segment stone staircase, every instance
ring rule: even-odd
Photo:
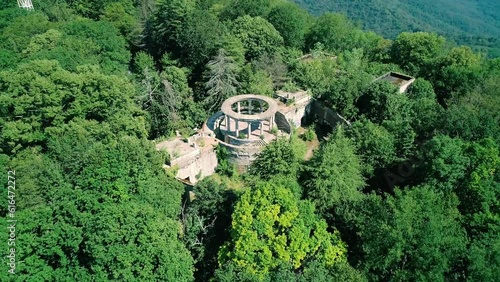
[[[263,140],[257,140],[254,142],[254,146],[261,147],[267,146],[267,142],[266,142]]]
[[[223,117],[223,115],[222,111],[219,111],[207,119],[206,124],[209,129],[214,132],[217,127],[217,122],[218,124],[219,119]]]

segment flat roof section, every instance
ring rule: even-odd
[[[399,87],[412,80],[413,78],[409,76],[404,75],[393,72],[389,72],[391,73],[386,74],[382,79],[390,82],[395,85]]]
[[[199,149],[186,142],[183,141],[180,137],[176,137],[175,139],[169,140],[164,141],[157,144],[156,145],[156,149],[159,150],[165,150],[170,154],[171,158],[171,160],[174,160],[181,157],[191,153],[198,152],[199,152]]]
[[[401,93],[405,92],[409,85],[412,84],[415,80],[416,79],[412,77],[407,75],[395,72],[389,72],[378,78],[374,81],[383,80],[387,81],[399,88]]]

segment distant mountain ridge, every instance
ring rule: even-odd
[[[439,33],[462,44],[466,44],[478,47],[493,48],[500,48],[500,0],[385,0],[292,0],[316,15],[327,12],[337,12],[344,13],[354,21],[358,21],[366,29],[372,30],[387,38],[394,39],[401,31],[427,31]]]

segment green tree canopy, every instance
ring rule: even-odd
[[[81,68],[75,73],[69,72],[61,68],[57,61],[41,60],[19,65],[16,70],[0,72],[0,92],[2,92],[0,110],[3,125],[0,132],[2,148],[5,152],[12,152],[31,145],[42,145],[46,142],[49,131],[58,131],[66,123],[75,119],[81,119],[92,120],[109,125],[121,132],[139,136],[143,136],[145,127],[141,112],[133,102],[134,88],[127,79],[102,74],[97,68]]]
[[[359,121],[354,122],[351,127],[347,130],[346,135],[353,139],[356,147],[356,153],[361,157],[364,174],[371,177],[376,169],[387,168],[393,163],[398,160],[396,153],[396,148],[394,136],[386,129],[379,125],[373,123],[368,120],[364,119]]]
[[[283,45],[283,39],[279,33],[274,27],[273,25],[263,18],[259,17],[253,17],[246,15],[236,19],[231,26],[231,30],[234,35],[241,40],[246,49],[246,55],[247,59],[252,59],[257,58],[267,53],[272,55],[277,49],[277,48]]]
[[[490,137],[495,139],[497,143],[500,143],[500,113],[498,109],[500,106],[500,90],[497,86],[500,81],[496,74],[491,77],[487,78],[483,84],[473,91],[465,96],[460,98],[456,102],[449,106],[446,112],[446,118],[440,124],[440,131],[444,134],[470,141],[478,141]]]
[[[317,43],[322,43],[327,50],[333,52],[336,54],[356,48],[367,47],[368,40],[373,40],[367,36],[367,35],[348,19],[345,15],[333,13],[324,13],[314,22],[306,36],[306,50],[312,50]],[[378,43],[379,38],[373,38]],[[373,34],[367,34],[370,36]]]
[[[196,184],[193,190],[194,195],[192,199],[184,203],[182,212],[183,232],[182,239],[191,253],[195,261],[195,267],[198,269],[195,274],[197,280],[204,281],[208,281],[217,267],[218,250],[229,237],[229,231],[231,223],[231,216],[233,209],[233,205],[237,198],[236,193],[228,188],[224,183],[220,183],[211,178],[206,178]]]
[[[194,101],[193,92],[188,83],[188,79],[187,70],[176,66],[167,64],[161,73],[157,73],[155,70],[153,57],[143,52],[138,52],[135,57],[135,67],[140,84],[138,88],[139,95],[138,99],[142,106],[149,114],[150,129],[149,134],[149,138],[155,138],[172,135],[176,129],[182,132],[188,132],[204,119],[205,116],[200,107]]]
[[[398,120],[409,115],[409,106],[407,97],[401,94],[395,86],[386,81],[376,81],[367,88],[359,99],[358,102],[360,113],[373,122],[379,124],[387,120]]]
[[[58,30],[51,29],[44,33],[32,37],[29,44],[23,51],[24,56],[29,60],[36,59],[46,59],[57,60],[65,70],[75,71],[78,66],[89,64],[101,66],[103,72],[107,74],[123,74],[127,69],[130,59],[130,54],[126,48],[126,41],[118,34],[118,30],[113,27],[113,25],[105,21],[101,21],[97,22],[86,19],[72,21],[64,25]]]
[[[255,161],[251,165],[249,169],[250,174],[261,177],[263,179],[268,180],[274,176],[277,175],[289,176],[293,178],[296,178],[299,167],[299,157],[295,155],[289,140],[279,139],[274,141],[264,148]]]
[[[105,9],[107,7],[112,3],[119,3],[124,6],[131,10],[133,6],[131,0],[123,0],[119,1],[113,0],[103,0],[105,1],[91,0],[87,1],[81,0],[70,0],[72,1],[67,1],[70,8],[72,8],[74,11],[83,16],[94,19],[98,19]]]
[[[437,136],[426,144],[426,150],[424,167],[426,176],[425,181],[440,191],[452,192],[456,194],[460,201],[459,208],[466,219],[466,226],[471,236],[475,236],[499,225],[498,211],[499,204],[498,176],[500,165],[500,155],[498,145],[491,139],[475,142],[465,142],[459,139],[446,136]]]
[[[329,282],[333,281],[356,282],[361,282],[368,281],[364,275],[359,271],[350,266],[347,262],[340,262],[331,267],[327,267],[322,263],[316,260],[311,261],[306,263],[303,270],[297,273],[287,262],[279,265],[276,270],[265,275],[253,274],[231,262],[226,264],[215,272],[215,281],[228,282],[236,281],[249,282]]]
[[[407,94],[409,98],[414,99],[421,99],[425,98],[430,99],[436,99],[436,95],[433,88],[432,84],[428,81],[422,78],[417,78],[410,86],[408,89]]]
[[[262,69],[257,69],[254,65],[250,64],[245,64],[242,68],[240,72],[240,79],[241,83],[238,89],[238,93],[258,93],[259,95],[263,95],[272,97],[275,91],[274,90],[273,80],[268,72]]]
[[[238,0],[231,0],[224,9],[221,14],[222,17],[226,19],[234,20],[239,17],[247,15],[253,17],[259,16],[262,17],[266,15],[269,11],[271,0],[256,0],[252,1]]]
[[[293,67],[291,73],[292,76],[298,85],[303,89],[310,90],[315,97],[325,97],[328,99],[328,94],[329,90],[333,93],[329,96],[334,96],[335,90],[332,85],[333,81],[332,77],[334,77],[338,69],[336,62],[327,56],[319,55],[318,57],[308,60],[298,61]]]
[[[106,279],[133,280],[137,279],[146,280],[159,280],[192,281],[193,272],[192,257],[181,242],[177,240],[177,233],[179,229],[179,223],[174,220],[158,214],[154,207],[145,203],[132,201],[125,204],[107,205],[96,215],[96,220],[90,221],[84,230],[85,246],[84,253],[90,254],[92,263],[91,269],[94,273],[93,277],[98,280]]]
[[[411,125],[420,140],[430,138],[437,129],[439,129],[444,114],[444,110],[439,104],[435,93],[430,82],[420,78],[419,78],[409,87],[407,94],[408,94],[411,111]]]
[[[345,118],[349,120],[355,118],[358,113],[358,110],[355,105],[355,102],[363,92],[372,80],[372,76],[365,72],[365,62],[362,49],[352,49],[354,50],[345,52],[337,59],[338,66],[327,80],[329,84],[328,89],[320,98],[325,101],[337,112]]]
[[[105,7],[100,18],[101,19],[112,23],[115,28],[118,29],[123,36],[130,40],[133,32],[138,26],[138,22],[130,9],[127,9],[126,4],[121,2],[114,2],[105,6]]]
[[[269,272],[275,270],[281,263],[290,263],[294,269],[298,269],[307,261],[313,258],[318,259],[324,266],[331,266],[345,262],[345,245],[339,238],[338,232],[330,233],[326,230],[327,225],[314,214],[314,205],[307,201],[298,200],[286,187],[267,182],[258,184],[244,193],[234,209],[230,241],[226,243],[220,251],[219,263],[223,265],[228,262],[232,262],[237,266],[261,278]]]
[[[433,64],[433,69],[429,72],[434,76],[432,77],[439,99],[444,100],[453,98],[456,99],[463,96],[474,89],[482,79],[483,75],[481,55],[473,52],[469,47],[462,46],[451,49],[446,55],[441,57]]]
[[[362,171],[360,159],[356,154],[354,145],[350,139],[344,136],[344,132],[341,127],[337,127],[335,133],[331,135],[329,140],[323,144],[320,149],[316,152],[311,160],[306,166],[302,174],[305,193],[309,199],[313,201],[320,212],[325,213],[332,211],[341,206],[341,204],[359,200],[363,197],[361,191],[364,185],[364,180],[362,176]]]
[[[22,13],[19,15],[14,14],[14,15],[5,14],[6,18],[11,16],[11,18],[3,24],[1,31],[1,40],[0,46],[6,49],[10,49],[19,54],[29,43],[32,37],[38,34],[41,34],[45,32],[53,26],[53,24],[49,22],[47,16],[41,13],[35,12],[33,13]]]
[[[191,255],[177,238],[180,227],[178,219],[182,187],[177,182],[168,178],[161,168],[162,161],[150,142],[132,137],[119,137],[109,129],[105,132],[118,139],[101,141],[103,133],[94,134],[92,126],[78,126],[72,121],[56,136],[51,137],[47,153],[43,156],[26,151],[15,157],[9,165],[25,178],[20,180],[17,193],[33,197],[25,202],[26,206],[16,212],[17,219],[26,223],[16,226],[17,258],[25,263],[18,264],[15,274],[23,280],[35,279],[47,281],[82,280],[131,280],[135,279],[152,280],[192,281],[193,270]],[[8,281],[7,272],[3,272],[0,276],[2,280]],[[34,157],[33,161],[26,161],[26,157]]]
[[[179,33],[182,29],[187,19],[195,9],[195,1],[191,0],[160,0],[156,6],[153,17],[149,18],[145,26],[145,35],[143,40],[151,54],[154,54],[156,58],[160,58],[166,51],[180,51],[174,49],[179,46],[176,44]]]
[[[430,281],[445,281],[448,273],[452,274],[454,264],[458,262],[465,249],[466,239],[464,231],[460,227],[459,221],[460,215],[457,209],[457,201],[442,194],[428,187],[424,186],[407,191],[396,191],[394,196],[387,195],[385,200],[378,196],[370,196],[363,205],[361,213],[364,215],[359,218],[359,235],[362,240],[362,248],[365,256],[360,265],[371,279],[389,281]]]
[[[267,17],[269,21],[279,32],[283,38],[285,46],[301,49],[304,45],[305,35],[308,30],[311,19],[308,13],[296,4],[288,2],[284,2],[273,7]]]
[[[189,66],[197,66],[201,64],[205,64],[217,51],[217,46],[221,40],[221,37],[225,28],[219,21],[217,17],[208,11],[196,10],[187,17],[183,23],[182,28],[179,29],[175,40],[179,50],[172,50],[177,53],[185,64]]]
[[[412,75],[425,77],[425,72],[430,71],[429,67],[437,57],[443,53],[445,41],[444,37],[438,36],[437,34],[422,32],[417,32],[413,33],[407,32],[402,32],[393,43],[390,51],[391,59],[394,63],[399,64],[404,70]]]
[[[375,123],[381,125],[389,131],[395,138],[397,157],[404,158],[409,156],[413,153],[414,141],[416,134],[411,126],[411,105],[407,96],[399,92],[395,86],[388,82],[383,80],[373,82],[364,92],[357,102],[361,115]]]
[[[497,279],[496,275],[500,270],[500,263],[499,259],[500,255],[500,231],[498,229],[484,233],[481,238],[473,241],[468,251],[468,259],[469,263],[468,268],[468,279],[471,281],[494,281]]]

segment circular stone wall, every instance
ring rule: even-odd
[[[224,101],[222,105],[221,110],[225,115],[237,120],[242,121],[250,121],[267,120],[273,118],[278,108],[277,102],[273,99],[269,97],[258,95],[248,94],[246,95],[240,95],[232,97]],[[233,110],[233,105],[239,103],[247,102],[254,101],[262,103],[263,105],[267,105],[267,109],[263,112],[254,114],[240,113]]]

